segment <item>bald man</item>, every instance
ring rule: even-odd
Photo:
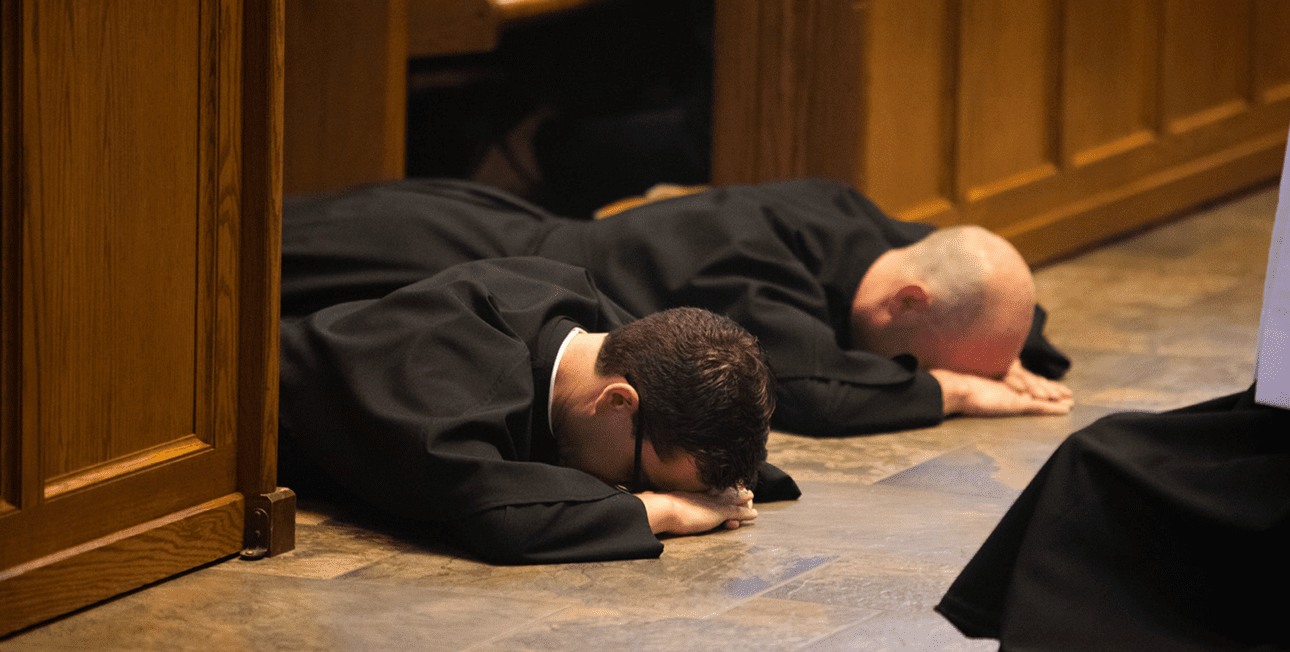
[[[288,319],[338,301],[379,297],[460,261],[532,254],[587,268],[601,290],[632,313],[643,315],[678,306],[697,306],[729,317],[759,338],[776,373],[778,400],[773,422],[779,429],[815,436],[842,436],[932,426],[948,415],[1062,414],[1072,405],[1069,390],[1056,382],[1070,362],[1042,338],[1044,314],[1034,303],[1034,287],[1021,256],[1003,239],[979,228],[943,229],[891,219],[854,189],[827,181],[805,180],[722,188],[651,202],[596,221],[560,218],[499,190],[463,181],[413,180],[362,187],[340,195],[289,200],[284,211],[282,315]]]
[[[917,356],[921,367],[941,383],[945,414],[1059,414],[1069,410],[1071,395],[1068,388],[1026,370],[1019,362],[1034,319],[1034,284],[1029,268],[1017,250],[1003,238],[979,226],[960,226],[935,231],[911,245],[890,250],[878,257],[861,280],[852,304],[852,340],[857,348],[890,358],[905,353]],[[1012,392],[981,379],[998,380]]]

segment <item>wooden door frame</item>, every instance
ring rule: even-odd
[[[203,42],[203,51],[220,52],[200,84],[216,83],[202,112],[219,123],[213,127],[221,136],[203,145],[200,193],[213,208],[214,251],[232,272],[213,297],[215,327],[232,347],[214,370],[214,392],[224,391],[227,408],[215,416],[224,446],[214,450],[199,440],[171,445],[148,477],[115,467],[108,494],[124,486],[153,497],[145,513],[126,496],[108,498],[106,508],[122,514],[164,514],[56,551],[41,551],[35,559],[19,556],[0,571],[0,636],[238,552],[253,556],[278,554],[294,547],[294,494],[276,486],[278,310],[281,200],[283,20],[283,0],[209,0],[202,20],[213,18],[220,24],[202,32],[214,39],[234,38],[233,44]],[[37,442],[24,439],[23,355],[24,265],[22,250],[25,184],[22,102],[23,15],[19,2],[0,4],[3,45],[0,54],[0,130],[0,207],[5,218],[0,224],[0,416],[0,465],[9,470],[0,481],[0,517],[22,517],[47,491],[40,476]],[[207,476],[188,474],[198,456],[221,458],[231,492],[186,505],[168,497],[166,483],[189,484]],[[63,498],[67,504],[85,504],[74,488]],[[42,526],[15,532],[17,539],[38,533]]]

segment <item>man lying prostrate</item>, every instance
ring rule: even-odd
[[[960,226],[938,230],[908,246],[891,249],[877,257],[861,280],[852,304],[851,340],[857,348],[890,358],[909,353],[940,383],[945,414],[1062,414],[1069,410],[1072,395],[1066,387],[1026,370],[1019,359],[1029,335],[1035,310],[1035,285],[1024,259],[1005,239],[979,226]]]
[[[281,324],[280,427],[282,482],[324,476],[373,505],[401,518],[440,523],[470,552],[495,563],[545,563],[655,557],[663,551],[659,534],[691,534],[738,526],[754,519],[753,492],[763,501],[798,497],[793,480],[764,462],[774,396],[771,375],[755,337],[726,318],[694,308],[664,311],[637,321],[596,290],[585,270],[534,257],[464,263],[377,299],[342,303]]]
[[[830,182],[806,180],[720,188],[644,204],[598,221],[559,218],[504,192],[464,181],[415,180],[365,186],[340,195],[290,200],[284,209],[282,309],[286,319],[341,300],[379,297],[461,261],[531,254],[586,268],[604,293],[636,315],[682,306],[697,306],[729,317],[757,336],[777,377],[778,406],[773,418],[777,428],[808,435],[841,436],[937,425],[946,415],[1061,414],[1071,408],[1070,390],[1052,380],[1064,374],[1070,362],[1041,335],[1045,314],[1034,302],[1034,288],[1023,259],[1005,240],[978,228],[945,229],[941,241],[914,247],[936,231],[932,226],[890,219],[856,190]]]

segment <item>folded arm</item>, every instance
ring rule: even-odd
[[[679,492],[660,493],[648,492],[635,495],[645,504],[651,529],[656,534],[698,534],[720,527],[735,529],[756,518],[757,513],[753,506],[753,493],[746,489],[733,489],[703,493]]]

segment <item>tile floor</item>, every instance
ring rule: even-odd
[[[296,551],[262,561],[226,560],[5,639],[0,648],[9,652],[203,650],[417,650],[490,652],[511,651],[712,650],[821,652],[827,650],[992,650],[994,642],[967,640],[930,609],[1029,479],[1065,435],[1111,411],[1172,408],[1245,389],[1251,382],[1265,265],[1276,202],[1276,188],[1269,186],[1204,209],[1176,222],[1041,270],[1036,275],[1040,301],[1050,311],[1049,338],[1075,360],[1067,380],[1078,402],[1069,416],[954,420],[932,429],[838,440],[817,440],[775,433],[769,458],[794,475],[805,492],[797,502],[763,505],[755,525],[734,531],[671,540],[658,560],[531,567],[492,567],[453,556],[405,527],[340,506],[301,503]]]

